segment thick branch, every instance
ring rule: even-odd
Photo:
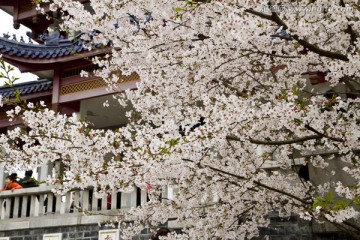
[[[321,56],[326,57],[333,59],[336,59],[344,61],[349,61],[348,57],[346,55],[339,53],[328,51],[321,49],[314,45],[310,43],[305,40],[299,38],[299,36],[295,35],[291,36],[301,45],[309,50],[318,54]]]
[[[245,12],[247,12],[260,17],[264,19],[271,20],[269,21],[273,21],[272,16],[272,15],[265,14],[261,12],[253,10],[254,9],[245,9]]]
[[[251,143],[264,145],[285,145],[290,144],[297,143],[310,140],[315,140],[323,138],[323,136],[319,135],[309,135],[311,136],[300,137],[302,138],[297,138],[289,140],[277,141],[266,141],[249,138],[249,140]],[[238,138],[233,136],[227,136],[226,139],[232,141],[242,141]]]
[[[351,227],[357,231],[360,232],[360,227],[355,224],[352,223],[348,221],[344,221],[343,224],[347,226]]]
[[[344,140],[343,139],[331,137],[325,134],[320,132],[309,125],[307,124],[306,123],[305,128],[306,128],[311,131],[321,136],[337,142],[344,142]]]
[[[325,50],[320,48],[313,44],[312,44],[305,40],[300,38],[298,35],[292,35],[292,39],[296,40],[300,45],[315,53],[316,53],[321,56],[326,57],[333,59],[336,59],[344,61],[349,61],[348,57],[347,56],[343,54]],[[279,16],[274,12],[270,15],[265,14],[251,9],[248,9],[244,11],[247,12],[268,20],[272,21],[283,27],[284,30],[288,29],[288,27],[285,23],[285,22],[281,20]]]

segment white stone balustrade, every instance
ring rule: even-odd
[[[92,189],[78,190],[73,190],[67,193],[63,196],[55,195],[51,192],[52,186],[41,186],[37,187],[15,190],[13,192],[9,190],[0,192],[0,231],[15,229],[21,229],[43,227],[60,226],[97,223],[108,220],[107,214],[116,213],[120,209],[127,210],[140,204],[146,202],[146,191],[135,190],[131,193],[124,193],[114,192],[109,196],[98,199],[94,195]],[[104,213],[97,215],[85,215],[81,211],[91,211],[97,213]]]

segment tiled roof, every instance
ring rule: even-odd
[[[15,97],[15,96],[14,92],[18,89],[20,91],[21,95],[25,95],[30,94],[42,92],[47,90],[51,90],[53,85],[51,80],[43,79],[44,80],[39,80],[28,82],[20,83],[13,86],[4,86],[0,87],[0,96],[1,94],[3,98],[10,98]]]
[[[79,53],[87,50],[83,43],[79,35],[73,39],[64,39],[60,37],[48,37],[45,41],[45,45],[37,45],[30,42],[26,44],[22,37],[18,42],[15,35],[10,40],[10,36],[6,34],[2,34],[5,36],[0,37],[0,54],[4,54],[12,56],[20,57],[30,59],[46,59],[64,57],[73,54]],[[99,48],[102,44],[97,44],[92,47]]]

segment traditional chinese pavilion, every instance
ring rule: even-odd
[[[116,91],[108,92],[106,83],[99,77],[80,77],[80,71],[93,71],[98,67],[91,62],[92,56],[100,56],[109,52],[109,47],[98,44],[93,46],[91,51],[86,48],[80,38],[80,34],[67,35],[60,31],[48,32],[48,26],[54,26],[54,21],[48,19],[36,10],[31,0],[0,0],[0,8],[13,16],[14,28],[18,28],[21,24],[31,29],[28,33],[28,39],[0,33],[0,53],[5,61],[17,67],[22,72],[29,72],[34,74],[39,78],[29,82],[16,84],[11,87],[0,87],[0,94],[4,97],[13,98],[15,90],[19,90],[22,98],[35,102],[44,101],[47,106],[63,114],[71,114],[75,113],[93,122],[95,128],[114,128],[125,124],[125,111],[114,104],[108,108],[103,108],[103,102],[108,101],[114,101],[111,96],[116,92],[134,88],[139,78],[136,73],[123,78]],[[84,216],[75,208],[70,206],[80,205],[85,209],[94,211],[113,212],[120,208],[127,208],[138,205],[143,201],[146,201],[146,193],[139,191],[129,194],[113,193],[111,199],[98,199],[92,196],[92,190],[75,190],[65,196],[57,196],[51,193],[51,187],[43,184],[36,188],[22,189],[15,192],[8,191],[0,193],[0,239],[106,239],[119,239],[119,230],[98,228],[98,222],[107,219],[102,216]],[[9,122],[6,116],[6,106],[0,112],[0,131],[5,131],[21,124],[19,121]],[[51,163],[37,169],[37,177],[40,181],[46,179],[49,174],[56,174],[57,166]],[[0,166],[0,185],[4,186],[4,178],[6,174]],[[58,13],[49,11],[48,5],[44,5],[45,11],[55,19]],[[85,4],[89,1],[79,0]]]

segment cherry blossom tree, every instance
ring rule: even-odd
[[[359,218],[360,192],[359,128],[360,44],[360,9],[355,0],[313,1],[293,1],[245,0],[241,1],[207,0],[166,1],[92,0],[89,7],[72,0],[52,0],[52,9],[64,11],[62,29],[80,31],[89,47],[95,42],[110,48],[108,55],[93,59],[101,68],[94,73],[104,79],[111,89],[115,89],[122,76],[136,72],[141,79],[136,88],[114,96],[121,105],[132,104],[133,110],[127,113],[129,124],[115,131],[91,129],[87,122],[78,120],[75,116],[68,117],[31,103],[16,107],[7,114],[12,118],[21,118],[30,130],[27,134],[17,128],[1,136],[0,141],[4,149],[2,158],[7,167],[44,164],[48,161],[61,160],[66,167],[63,175],[47,180],[54,185],[56,192],[61,193],[75,187],[84,188],[94,185],[100,196],[114,189],[124,192],[132,191],[136,186],[148,191],[150,201],[127,212],[120,212],[116,221],[132,220],[131,226],[123,231],[125,238],[138,233],[144,228],[164,223],[170,219],[176,219],[183,227],[183,233],[169,238],[209,239],[213,238],[236,239],[251,238],[258,235],[258,228],[269,226],[269,212],[277,212],[282,216],[298,215],[303,219],[321,222],[329,222],[356,235],[360,230]],[[299,158],[305,164],[326,171],[330,161],[344,162],[344,168],[334,170],[332,175],[345,174],[352,184],[339,181],[329,181],[319,184],[300,177],[294,165]],[[325,85],[331,89],[325,94],[318,85],[312,85],[308,77],[309,72],[323,74]],[[166,187],[172,187],[177,194],[170,199],[163,193]],[[21,150],[8,142],[20,139],[25,143]],[[270,163],[277,166],[281,171],[270,170],[264,167]],[[110,160],[104,157],[110,153],[114,156]],[[313,153],[302,159],[302,153]],[[316,152],[328,152],[327,157]]]

